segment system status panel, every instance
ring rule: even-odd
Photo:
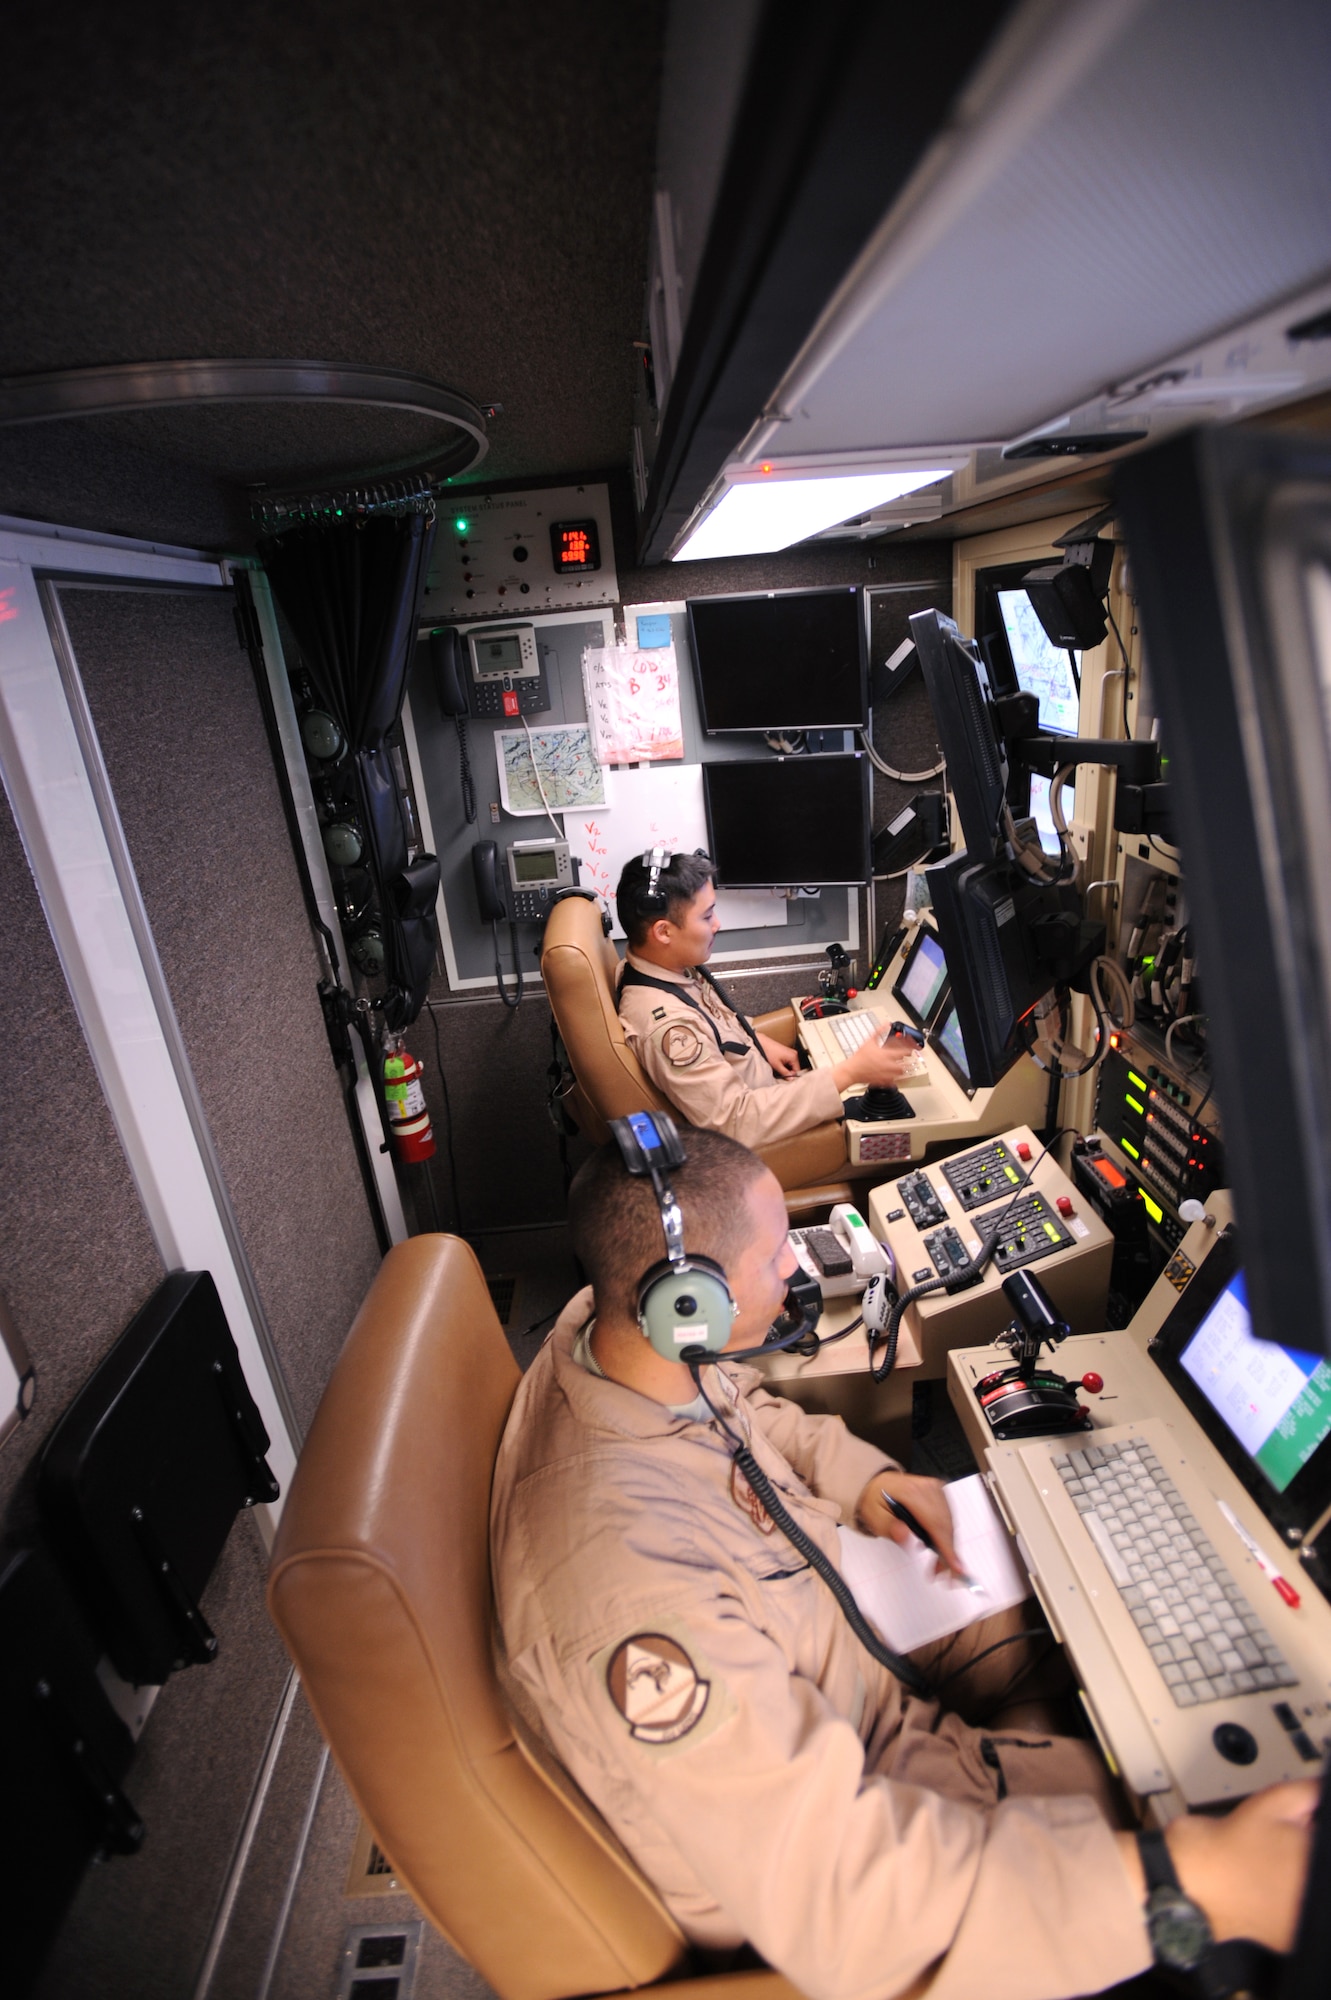
[[[616,602],[618,596],[608,492],[603,484],[489,494],[458,489],[446,496],[454,504],[441,512],[423,604],[427,620],[529,617],[539,612],[569,611]]]
[[[1111,1046],[1098,1070],[1095,1117],[1097,1129],[1117,1150],[1117,1157],[1140,1185],[1152,1225],[1168,1247],[1176,1246],[1184,1232],[1177,1210],[1185,1199],[1207,1200],[1216,1188],[1227,1184],[1220,1121],[1209,1087],[1162,1057],[1142,1035],[1123,1029],[1111,1036]]]

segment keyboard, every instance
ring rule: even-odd
[[[1248,1693],[1298,1685],[1299,1680],[1145,1439],[1089,1444],[1049,1453],[1051,1460],[1178,1708],[1194,1707]]]
[[[815,1067],[831,1066],[852,1055],[872,1036],[882,1037],[888,1031],[894,1016],[882,1009],[856,1009],[845,1014],[800,1022],[800,1035]],[[924,1052],[911,1045],[912,1051],[899,1082],[900,1086],[928,1082],[928,1064]]]

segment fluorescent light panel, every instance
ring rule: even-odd
[[[936,467],[907,467],[842,474],[795,474],[774,468],[770,474],[745,467],[740,477],[728,472],[725,492],[672,558],[677,561],[719,558],[778,551],[831,527],[949,476],[954,466]]]

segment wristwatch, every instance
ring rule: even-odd
[[[1202,1909],[1181,1888],[1163,1832],[1153,1829],[1138,1832],[1137,1839],[1148,1891],[1145,1907],[1146,1923],[1155,1963],[1173,1972],[1195,1972],[1203,1963],[1214,1942],[1210,1922]]]

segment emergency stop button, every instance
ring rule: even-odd
[[[1060,1214],[1065,1217],[1071,1217],[1074,1212],[1074,1206],[1071,1198],[1066,1195],[1059,1195],[1056,1200],[1056,1206]]]
[[[1021,1141],[1016,1144],[1016,1152],[1019,1159],[1024,1162],[1029,1162],[1032,1156],[1031,1145],[1027,1142]]]

